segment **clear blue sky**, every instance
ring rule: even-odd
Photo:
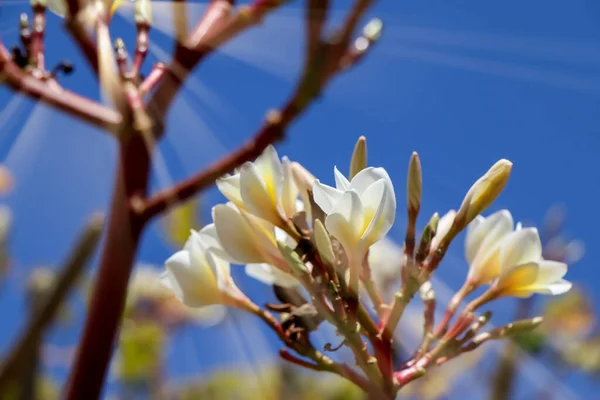
[[[411,151],[419,151],[423,165],[424,185],[423,216],[457,207],[469,185],[495,161],[506,157],[515,164],[510,182],[493,209],[509,208],[516,219],[539,224],[549,207],[559,202],[567,206],[567,232],[587,242],[585,259],[569,270],[567,278],[592,290],[600,275],[596,263],[600,252],[595,245],[600,218],[596,208],[600,200],[600,134],[600,3],[593,0],[506,0],[501,2],[428,0],[414,1],[381,0],[369,15],[380,17],[386,23],[383,38],[362,65],[336,80],[308,112],[289,130],[286,140],[278,145],[279,153],[301,162],[323,181],[332,183],[334,164],[346,171],[354,142],[359,135],[367,135],[371,165],[385,166],[394,181],[398,198],[403,200],[407,165]],[[0,111],[0,156],[16,176],[16,189],[5,201],[13,208],[15,224],[11,245],[15,265],[0,294],[0,311],[4,321],[0,336],[0,349],[5,349],[23,324],[24,305],[21,293],[28,270],[40,264],[53,264],[64,258],[89,213],[106,207],[110,194],[116,147],[106,135],[28,100],[11,103],[14,95],[0,87],[0,110],[11,107],[11,114]],[[160,146],[164,164],[154,176],[155,189],[189,174],[232,149],[258,127],[266,110],[282,103],[293,87],[302,51],[303,3],[293,2],[280,13],[269,18],[263,26],[233,41],[199,68],[169,116],[167,138]],[[99,91],[90,73],[60,27],[60,20],[52,15],[48,22],[47,58],[50,66],[65,57],[75,62],[77,74],[61,79],[65,86],[97,99]],[[0,33],[6,46],[17,42],[16,19],[26,8],[26,2],[2,0],[0,4]],[[154,227],[145,235],[139,260],[159,264],[173,252]],[[450,251],[451,260],[439,274],[451,287],[458,287],[466,272],[460,240]],[[182,361],[175,345],[168,362],[175,376],[199,370],[199,361]],[[180,333],[201,349],[214,342],[217,330]],[[55,344],[72,344],[78,332],[77,321],[70,327],[58,329],[50,338]],[[171,49],[172,41],[156,29],[151,62]],[[244,277],[239,269],[239,284],[262,301],[266,288]],[[125,11],[113,21],[115,35],[133,32]],[[156,24],[165,27],[168,23],[165,5],[155,7]],[[577,376],[567,382],[579,393],[593,386]],[[392,236],[399,240],[404,230],[404,214],[401,207]],[[208,217],[209,205],[223,199],[213,190],[206,194],[204,215]],[[335,20],[341,16],[344,2],[336,2]],[[190,15],[198,17],[202,8],[193,6]],[[126,36],[129,47],[133,48],[133,33]],[[201,356],[211,361],[217,357],[208,352]],[[506,301],[506,313],[513,304]]]

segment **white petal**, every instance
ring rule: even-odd
[[[268,285],[276,285],[288,288],[293,288],[298,286],[299,282],[292,276],[268,264],[263,263],[259,264],[247,264],[245,270],[247,275]]]
[[[351,190],[344,193],[336,204],[332,211],[332,214],[339,214],[352,226],[353,236],[358,240],[363,233],[364,229],[364,215],[362,202],[358,194],[355,191]]]
[[[508,295],[513,295],[513,292],[528,290],[535,282],[538,276],[539,266],[536,262],[514,266],[502,272],[495,284],[501,290]]]
[[[485,219],[478,218],[471,223],[467,235],[465,246],[466,259],[469,263],[473,263],[477,257],[480,261],[488,253],[495,250],[501,240],[513,230],[513,220],[512,216],[508,210],[501,210],[491,215]],[[471,227],[474,221],[476,226]]]
[[[381,168],[368,167],[362,170],[355,175],[351,181],[350,187],[355,190],[361,195],[365,190],[375,182],[381,179],[390,180],[390,179],[385,169]]]
[[[337,190],[345,191],[349,190],[350,186],[350,182],[348,180],[337,168],[338,167],[334,167],[334,173],[336,185]]]
[[[553,283],[562,279],[567,272],[567,264],[560,262],[552,261],[548,260],[544,260],[539,262],[540,267],[536,281],[536,285],[540,285],[549,284]]]
[[[213,216],[219,240],[225,251],[230,257],[232,262],[239,263],[248,263],[261,262],[265,261],[261,254],[258,250],[254,232],[239,212],[239,211],[228,205],[218,205],[213,208]]]
[[[347,220],[340,214],[336,213],[332,213],[325,218],[325,225],[330,234],[340,242],[348,257],[356,255],[358,249],[356,248],[357,244],[357,239],[354,234],[353,228]]]
[[[542,254],[542,248],[541,243],[537,229],[533,228],[527,228],[513,232],[506,236],[501,248],[501,267],[503,270],[520,264],[524,264],[541,260]]]
[[[453,223],[456,214],[456,210],[450,210],[443,216],[439,220],[435,236],[433,238],[431,244],[431,249],[436,249],[441,241],[449,231]],[[469,226],[476,221],[475,219]]]
[[[276,242],[275,229],[274,225],[267,221],[244,212],[241,213],[254,235],[254,239],[257,245],[257,251],[261,253],[263,262],[274,264],[281,267],[285,267],[287,265],[282,257]]]
[[[215,304],[220,302],[220,294],[218,289],[216,280],[211,271],[205,263],[198,265],[190,265],[191,259],[187,251],[182,250],[176,253],[167,260],[165,264],[170,285],[168,285],[173,291],[176,297],[186,305],[193,307],[200,307],[211,304]]]
[[[319,180],[315,180],[313,184],[313,197],[316,204],[322,209],[325,214],[330,214],[334,206],[339,200],[342,196],[343,192],[327,185],[321,184]]]
[[[220,192],[230,201],[240,208],[245,209],[246,207],[243,202],[240,191],[240,174],[231,175],[221,178],[216,181],[216,185]]]
[[[551,295],[556,295],[562,294],[570,290],[572,286],[572,283],[568,281],[564,280],[561,280],[556,282],[549,285],[548,284],[548,289]]]
[[[286,217],[291,218],[296,214],[297,210],[297,203],[299,192],[292,175],[292,173],[289,159],[285,156],[283,159],[283,179],[281,195],[281,204],[283,213]]]
[[[275,224],[279,222],[280,216],[276,206],[277,202],[277,198],[275,193],[275,189],[272,185],[272,179],[269,178],[271,183],[267,184],[265,180],[260,176],[258,171],[252,163],[246,163],[241,167],[240,178],[240,192],[245,205],[251,213]]]
[[[283,179],[283,167],[276,150],[273,145],[269,145],[264,151],[256,160],[254,164],[259,175],[265,183],[270,193],[274,199],[278,198],[281,192],[281,188]]]
[[[215,224],[213,223],[204,227],[197,233],[204,247],[208,250],[214,252],[218,256],[224,259],[229,259],[228,255],[223,248],[219,240]]]
[[[376,182],[368,188],[363,194],[361,200],[363,204],[363,209],[365,213],[365,220],[368,224],[363,234],[362,238],[367,247],[381,239],[388,233],[395,220],[395,201],[391,200],[389,188],[383,179]]]

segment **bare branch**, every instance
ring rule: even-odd
[[[10,54],[0,41],[0,75],[9,86],[14,90],[25,94],[35,99],[40,100],[49,105],[99,127],[103,127],[112,133],[122,122],[122,117],[118,112],[93,101],[61,88],[56,85],[50,85],[50,80],[45,82],[27,74],[18,67],[12,60]]]

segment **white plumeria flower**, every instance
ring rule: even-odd
[[[513,230],[514,223],[511,213],[507,210],[501,210],[487,217],[479,216],[468,225],[465,244],[465,255],[470,267],[468,278],[469,283],[476,286],[480,284],[489,284],[500,275],[501,270],[500,257],[501,246],[504,240]]]
[[[505,296],[528,297],[535,293],[556,295],[564,293],[570,289],[573,284],[563,279],[568,267],[565,263],[542,259],[542,247],[537,228],[525,228],[511,233],[503,241],[499,256],[500,274],[492,289],[497,297]]]
[[[199,232],[191,230],[191,235],[183,248],[168,259],[165,264],[166,270],[161,276],[162,283],[173,291],[175,295],[181,302],[190,307],[202,307],[217,304],[233,305],[237,301],[247,299],[237,287],[230,276],[230,263],[217,256],[218,249],[214,247],[217,240],[213,236],[214,232],[213,225],[207,227]]]
[[[432,239],[430,247],[431,251],[435,251],[438,247],[441,241],[446,235],[449,231],[454,221],[456,214],[456,210],[450,210],[443,216],[439,220],[435,236]]]
[[[327,215],[325,225],[327,229],[342,245],[352,263],[361,263],[369,247],[386,235],[395,220],[396,200],[392,183],[386,171],[382,168],[369,167],[361,171],[349,182],[335,167],[336,188],[325,185],[316,180],[313,185],[313,195],[315,201]]]
[[[285,220],[291,218],[298,211],[296,207],[299,193],[291,173],[289,160],[285,157],[281,162],[275,149],[271,144],[254,162],[245,162],[234,175],[229,175],[217,180],[217,186],[223,195],[241,210],[245,210],[277,226],[286,228]]]
[[[213,216],[216,233],[224,251],[223,257],[229,261],[238,264],[260,264],[265,263],[280,269],[284,272],[288,272],[288,265],[278,249],[277,241],[283,241],[295,246],[295,242],[286,234],[268,222],[239,209],[229,202],[225,205],[218,205],[213,208]]]

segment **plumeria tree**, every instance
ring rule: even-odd
[[[306,0],[305,66],[289,99],[279,108],[267,112],[262,127],[236,151],[172,187],[152,194],[149,189],[150,166],[157,142],[164,136],[166,114],[189,74],[223,44],[276,11],[286,0],[259,0],[237,7],[232,0],[211,0],[202,19],[188,32],[184,0],[173,1],[176,44],[171,60],[158,63],[142,75],[153,21],[150,0],[135,0],[136,45],[131,58],[122,39],[111,37],[109,26],[113,12],[123,2],[110,0],[31,0],[33,18],[24,14],[20,20],[21,44],[10,52],[0,41],[0,77],[7,86],[104,130],[119,143],[119,158],[105,240],[85,326],[64,395],[68,399],[96,399],[101,391],[126,303],[128,283],[142,233],[150,220],[215,183],[228,202],[212,208],[212,222],[198,231],[192,230],[183,248],[168,259],[160,282],[188,307],[197,308],[219,305],[237,308],[264,321],[280,338],[282,359],[307,369],[336,374],[353,383],[374,399],[393,399],[399,390],[434,367],[473,350],[488,341],[532,330],[541,322],[540,318],[518,320],[502,327],[483,331],[491,315],[477,313],[485,304],[507,296],[528,297],[535,293],[560,294],[570,289],[570,283],[562,279],[567,270],[566,263],[544,260],[538,230],[515,225],[510,212],[503,210],[486,217],[482,215],[503,190],[513,165],[501,159],[473,184],[456,212],[432,216],[417,237],[422,181],[420,160],[416,153],[410,158],[406,190],[397,192],[384,168],[368,166],[366,138],[358,139],[347,176],[334,167],[335,187],[324,185],[299,163],[279,156],[272,144],[283,138],[287,127],[301,114],[338,74],[356,65],[369,52],[383,31],[380,19],[371,20],[360,30],[359,23],[375,0],[355,0],[331,35],[326,33],[330,1]],[[48,8],[65,19],[65,26],[98,79],[110,107],[82,97],[60,86],[59,72],[73,72],[66,62],[48,70],[45,61],[45,14]],[[400,289],[387,300],[373,278],[375,272],[368,259],[371,248],[383,239],[395,222],[400,192],[408,218],[405,241],[397,274],[403,280]],[[470,267],[464,285],[451,302],[442,320],[435,325],[436,298],[431,280],[453,240],[466,229],[466,252]],[[35,341],[74,279],[67,272],[84,264],[99,237],[102,221],[96,217],[66,266],[64,277],[32,320],[35,336],[26,335],[27,343],[16,346],[10,360],[19,360],[31,339]],[[421,345],[406,360],[394,360],[395,332],[411,299],[418,293],[424,304],[424,333]],[[230,273],[231,264],[245,265],[247,274],[272,286],[280,302],[260,307],[238,288]],[[324,324],[332,325],[356,361],[353,366],[324,353],[336,350],[330,344],[322,350],[313,344],[312,334]],[[483,285],[488,289],[461,308],[467,297]],[[0,383],[11,373],[4,369]]]

